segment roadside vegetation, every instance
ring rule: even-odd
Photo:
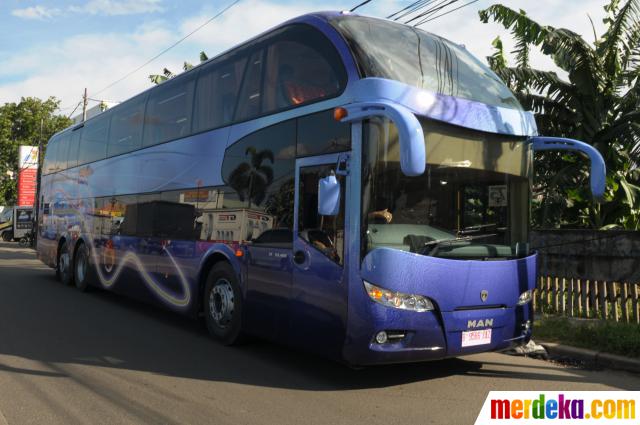
[[[10,102],[0,106],[0,205],[14,205],[17,197],[17,181],[18,171],[20,167],[18,153],[19,145],[37,146],[41,140],[44,155],[47,142],[52,135],[70,125],[72,121],[68,117],[61,115],[55,115],[60,102],[53,97],[46,100],[30,97],[23,97],[18,103]]]
[[[567,345],[631,357],[640,358],[640,325],[631,323],[621,323],[598,320],[572,319],[554,316],[544,316],[534,323],[534,339],[549,342],[557,342]]]
[[[540,135],[578,139],[594,146],[604,157],[607,167],[607,188],[603,203],[594,203],[589,192],[588,162],[572,154],[552,152],[536,153],[536,161],[533,194],[532,224],[536,227],[551,228],[588,228],[599,229],[620,228],[640,231],[640,0],[611,0],[605,5],[604,34],[597,35],[593,26],[593,35],[589,34],[584,37],[569,30],[541,24],[529,18],[524,10],[516,11],[498,3],[480,11],[480,19],[486,23],[493,21],[510,30],[516,47],[512,54],[515,63],[510,67],[500,37],[493,41],[494,53],[488,60],[491,67],[513,91],[525,109],[535,113]],[[561,71],[562,77],[552,70],[533,69],[530,64],[531,49],[537,49],[552,60]]]

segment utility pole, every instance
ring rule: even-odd
[[[83,117],[82,122],[86,121],[87,115],[87,109],[88,101],[87,92],[87,88],[84,89],[83,102]]]

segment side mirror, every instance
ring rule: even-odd
[[[341,187],[335,175],[331,175],[319,180],[318,195],[318,214],[325,216],[336,216],[339,212]]]
[[[593,147],[583,142],[571,139],[554,137],[544,137],[536,136],[531,139],[533,144],[532,146],[534,151],[553,150],[565,150],[581,152],[587,155],[591,161],[590,178],[590,183],[592,194],[596,200],[602,199],[605,191],[606,175],[606,166],[603,158],[599,152]]]
[[[375,116],[380,116],[385,117],[392,121],[398,129],[400,148],[400,164],[402,172],[407,176],[417,176],[424,173],[426,166],[426,154],[424,136],[421,124],[413,113],[407,108],[394,102],[386,100],[381,100],[377,101],[371,101],[357,102],[352,104],[346,105],[342,108],[346,111],[346,116],[340,121],[347,122],[360,121]]]

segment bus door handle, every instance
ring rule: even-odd
[[[305,262],[306,258],[304,251],[300,250],[299,250],[294,253],[293,259],[296,264],[302,264]]]

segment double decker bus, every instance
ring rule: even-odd
[[[205,320],[210,334],[225,345],[237,342],[244,335],[255,335],[355,365],[421,361],[502,349],[529,341],[532,330],[532,292],[536,279],[536,257],[527,240],[534,150],[551,149],[577,150],[590,156],[592,193],[600,197],[604,189],[604,162],[591,146],[574,140],[538,137],[533,115],[523,109],[501,80],[463,47],[435,35],[397,23],[345,13],[312,13],[289,21],[103,113],[53,136],[47,149],[39,205],[37,251],[40,259],[55,269],[60,280],[83,291],[95,286],[121,293]]]

